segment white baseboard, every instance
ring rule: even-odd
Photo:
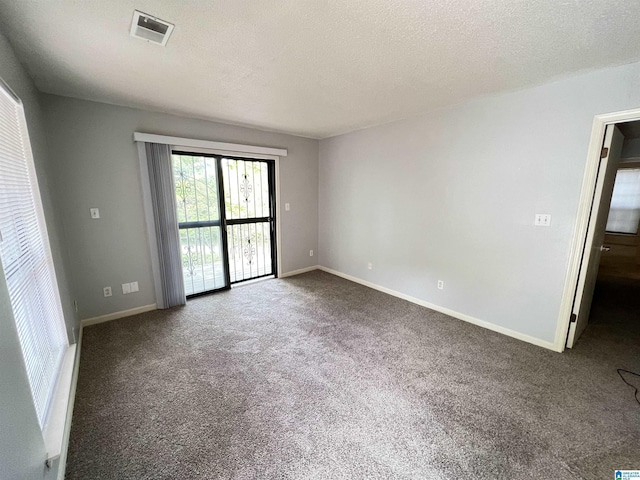
[[[279,276],[279,278],[284,278],[297,275],[304,273],[305,273],[322,268],[318,265],[313,265],[315,266],[312,266],[296,270],[284,273]]]
[[[65,428],[61,453],[58,465],[58,473],[57,480],[64,480],[66,471],[66,465],[68,450],[70,433],[72,424],[72,419],[76,393],[81,351],[82,343],[82,329],[80,326],[78,339],[76,345],[73,371],[65,422]]]
[[[139,314],[158,309],[156,304],[151,304],[143,306],[134,308],[100,316],[84,319],[80,321],[80,327],[82,328],[88,326],[106,322]]]
[[[62,453],[65,448],[64,442],[68,417],[68,409],[71,398],[70,396],[73,389],[73,376],[77,354],[77,345],[71,344],[64,353],[60,367],[56,384],[51,397],[49,409],[45,423],[43,427],[43,436],[45,448],[47,456],[47,464],[50,466],[61,457]]]
[[[368,287],[391,295],[458,319],[485,328],[549,350],[560,351],[554,343],[542,340],[501,326],[461,313],[425,301],[373,283],[329,268],[322,266],[317,266],[318,269]]]

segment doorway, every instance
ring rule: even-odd
[[[185,292],[188,298],[229,288],[236,283],[275,275],[276,256],[275,179],[275,162],[271,160],[232,157],[213,154],[196,153],[173,149],[172,154],[172,164],[176,193],[176,201]]]
[[[612,318],[612,299],[616,299],[616,312],[625,311],[625,298],[640,291],[640,264],[638,227],[640,222],[640,112],[634,111],[595,118],[589,160],[586,172],[575,239],[578,244],[578,262],[573,265],[575,277],[571,280],[571,264],[562,307],[570,307],[570,317],[565,331],[566,348],[573,348],[590,321],[597,323]],[[616,329],[621,326],[619,320]],[[573,290],[566,291],[573,285]],[[568,304],[568,293],[571,297]]]

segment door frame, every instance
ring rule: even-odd
[[[600,202],[601,198],[595,199],[597,178],[600,162],[601,152],[607,126],[627,122],[640,120],[640,109],[622,111],[598,115],[594,117],[580,197],[572,241],[569,259],[557,324],[554,346],[554,350],[561,352],[565,351],[567,335],[570,327],[572,310],[577,289],[583,251],[591,221],[596,219],[591,217],[591,207],[593,202]]]
[[[249,160],[253,159],[258,160],[267,160],[274,161],[274,196],[275,206],[274,210],[275,222],[275,234],[276,238],[275,247],[275,262],[274,275],[277,279],[282,276],[281,267],[282,263],[281,258],[281,226],[280,203],[280,191],[279,156],[275,155],[242,152],[178,145],[169,145],[171,152],[176,151],[198,155],[198,154],[219,156],[227,158],[236,158],[240,160],[244,159]],[[233,288],[230,282],[228,287]],[[220,208],[224,208],[223,204]]]

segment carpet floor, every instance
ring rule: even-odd
[[[185,307],[153,312],[85,328],[67,468],[66,479],[456,479],[614,479],[614,469],[640,469],[640,406],[616,372],[616,367],[640,372],[640,319],[620,309],[614,314],[599,304],[606,303],[606,289],[597,291],[592,322],[574,350],[558,354],[466,323],[317,270],[295,277],[265,281],[189,301]],[[628,294],[637,299],[637,287]]]

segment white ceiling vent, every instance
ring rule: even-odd
[[[130,34],[135,37],[154,43],[165,46],[174,28],[174,25],[163,20],[135,10],[133,16]]]

